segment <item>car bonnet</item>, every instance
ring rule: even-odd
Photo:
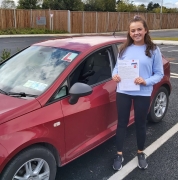
[[[0,94],[0,100],[1,98],[0,105],[0,124],[4,123],[5,122],[13,119],[17,117],[21,116],[37,109],[41,108],[41,106],[37,100],[35,98],[31,100],[21,99],[23,98],[17,98],[9,96],[2,94]]]

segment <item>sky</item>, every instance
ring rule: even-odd
[[[168,8],[178,8],[178,0],[156,0],[152,0],[153,3],[159,3],[161,6],[161,2],[163,1],[163,6],[166,6]],[[136,5],[143,4],[147,5],[151,0],[131,0],[129,1],[134,1],[132,2]],[[19,0],[14,0],[17,5],[17,1]],[[0,0],[0,5],[2,1],[3,0]]]
[[[161,6],[162,1],[163,1],[163,6],[167,7],[168,8],[178,8],[178,0],[157,0],[152,0],[153,3],[159,3]],[[142,4],[148,5],[147,4],[151,1],[143,0],[133,0],[133,3],[137,5]]]

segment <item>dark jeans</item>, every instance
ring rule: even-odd
[[[117,93],[116,99],[118,115],[118,122],[116,134],[116,144],[117,150],[118,152],[122,152],[123,148],[123,144],[125,139],[127,127],[129,120],[132,101],[133,99],[134,110],[135,122],[136,130],[137,144],[138,150],[142,151],[144,148],[145,141],[146,137],[146,120],[150,104],[150,96],[133,96],[125,94],[119,93]]]

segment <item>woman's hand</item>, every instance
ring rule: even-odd
[[[141,84],[146,85],[146,84],[145,80],[141,77],[139,77],[135,79],[134,83],[137,84]]]
[[[112,77],[113,81],[118,82],[122,81],[121,80],[121,79],[117,74]]]

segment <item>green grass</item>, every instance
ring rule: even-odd
[[[174,41],[178,41],[178,37],[152,37],[152,40],[165,40]]]
[[[0,64],[2,62],[11,56],[11,51],[9,50],[4,49],[0,57]]]
[[[59,34],[68,33],[68,32],[64,30],[59,30],[61,31],[57,30],[52,31],[45,29],[41,29],[30,28],[26,29],[10,29],[0,30],[0,35],[7,35],[22,34]]]

